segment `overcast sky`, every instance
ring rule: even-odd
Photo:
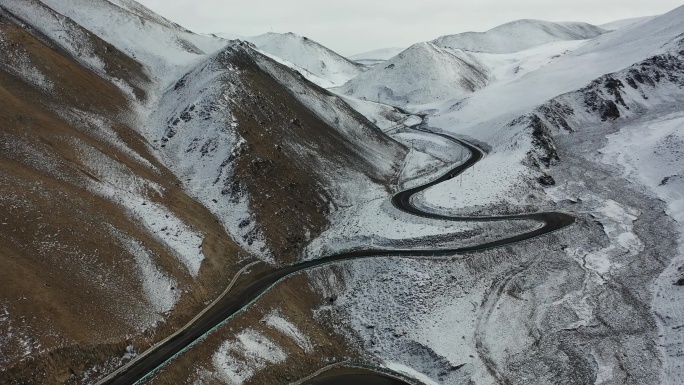
[[[258,35],[267,32],[292,32],[306,36],[344,55],[350,55],[384,47],[405,47],[417,42],[431,40],[443,35],[469,31],[483,31],[512,20],[527,18],[554,21],[581,21],[600,24],[620,19],[661,14],[680,6],[681,0],[480,0],[461,1],[447,0],[344,0],[338,1],[316,0],[249,0],[245,1],[217,0],[137,0],[168,19],[196,32],[211,33],[220,32],[245,36]]]

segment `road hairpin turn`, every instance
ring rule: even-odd
[[[371,248],[346,252],[283,266],[259,277],[238,292],[220,301],[216,301],[191,323],[168,339],[140,355],[126,365],[97,383],[97,385],[111,385],[135,384],[153,373],[168,362],[191,347],[209,333],[219,327],[260,298],[266,292],[291,275],[310,269],[332,263],[362,258],[400,256],[442,257],[481,251],[513,244],[539,237],[564,228],[574,223],[574,217],[568,214],[559,212],[545,212],[515,215],[470,217],[427,212],[415,206],[412,201],[413,197],[431,187],[460,175],[484,157],[483,151],[470,143],[443,133],[435,133],[414,125],[411,129],[444,138],[466,148],[471,153],[468,159],[439,177],[428,183],[401,191],[393,195],[391,201],[396,208],[410,214],[431,219],[466,222],[510,221],[529,220],[539,222],[541,226],[524,233],[474,246],[438,249],[375,249]]]

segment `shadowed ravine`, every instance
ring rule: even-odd
[[[187,328],[158,346],[142,354],[136,359],[101,381],[97,384],[134,384],[152,373],[177,355],[189,348],[203,336],[218,327],[252,303],[282,280],[293,274],[330,263],[355,259],[375,257],[403,256],[441,257],[480,251],[512,244],[541,236],[574,224],[574,217],[561,212],[550,212],[501,216],[466,217],[427,212],[416,207],[411,201],[412,197],[429,188],[459,175],[483,158],[484,154],[480,149],[466,142],[441,133],[436,133],[414,126],[414,130],[440,136],[465,147],[471,153],[469,158],[440,177],[426,184],[396,193],[392,198],[393,205],[398,209],[417,216],[438,220],[459,221],[489,221],[530,220],[539,222],[541,226],[528,232],[502,239],[468,247],[441,249],[372,249],[356,250],[284,266],[262,275],[239,291],[218,302]],[[362,385],[383,384],[398,385],[406,382],[379,373],[374,375],[354,375],[354,384]],[[343,378],[333,377],[309,379],[305,384],[330,385],[345,383]]]

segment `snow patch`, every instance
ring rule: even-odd
[[[126,235],[123,233],[112,228],[113,234],[120,240],[123,247],[133,256],[138,267],[141,282],[148,301],[157,313],[164,313],[170,311],[176,304],[180,296],[177,282],[167,274],[160,270],[155,263],[152,253],[146,248],[142,242]]]
[[[457,177],[434,186],[417,195],[415,199],[423,206],[435,210],[446,210],[451,212],[460,209],[478,206],[482,207],[506,202],[513,206],[520,205],[519,194],[511,194],[512,191],[522,190],[521,181],[530,180],[533,176],[532,170],[524,164],[528,154],[533,149],[528,135],[523,131],[517,132],[513,129],[502,134],[498,142],[509,142],[505,145],[497,146],[495,151],[487,155],[479,162]],[[468,154],[464,150],[464,157]]]
[[[297,326],[288,320],[278,312],[274,311],[265,317],[262,321],[268,326],[279,331],[292,339],[300,347],[307,353],[311,353],[313,350],[312,344],[308,337],[301,332]]]
[[[257,372],[265,369],[270,365],[282,362],[287,358],[286,352],[280,347],[260,333],[253,330],[246,330],[239,334],[236,341],[226,341],[212,357],[212,362],[218,376],[230,385],[241,385],[250,378]]]
[[[9,72],[18,76],[38,88],[44,91],[51,91],[54,89],[54,85],[29,59],[28,53],[17,48],[14,48],[9,45],[4,36],[2,30],[0,30],[0,49],[3,53],[4,59],[9,65],[3,65],[2,67]]]
[[[192,228],[165,206],[153,201],[151,197],[160,197],[164,194],[161,186],[135,175],[124,165],[115,161],[103,153],[89,146],[74,139],[75,144],[80,150],[80,154],[90,173],[99,180],[86,179],[88,188],[95,193],[112,201],[124,208],[128,215],[138,222],[173,253],[186,268],[189,273],[194,277],[198,275],[201,264],[204,259],[202,248],[203,235]]]
[[[385,362],[384,364],[387,368],[396,372],[404,374],[414,379],[420,380],[422,384],[429,385],[439,385],[438,383],[432,380],[427,376],[419,372],[412,368],[402,364],[394,362]]]

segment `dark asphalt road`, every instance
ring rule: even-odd
[[[201,317],[189,328],[154,351],[111,380],[103,383],[117,385],[134,384],[161,366],[177,354],[183,351],[222,322],[248,305],[282,279],[294,273],[322,265],[340,261],[362,258],[388,256],[425,256],[429,257],[446,256],[484,250],[527,240],[552,232],[574,223],[574,217],[564,213],[556,213],[552,212],[492,217],[464,217],[425,212],[412,205],[411,200],[412,196],[430,187],[457,176],[483,158],[483,152],[473,145],[445,134],[429,132],[418,128],[414,129],[440,136],[464,146],[471,152],[471,156],[467,161],[451,170],[443,176],[429,183],[395,194],[391,202],[399,209],[415,215],[427,218],[455,221],[491,221],[514,220],[533,220],[545,224],[538,229],[525,233],[471,247],[435,250],[431,249],[392,250],[378,249],[367,249],[344,253],[282,267],[256,280],[240,292],[234,294]],[[366,374],[351,378],[329,378],[328,381],[311,382],[307,384],[327,385],[344,384],[393,385],[406,383],[381,375],[371,376]]]

